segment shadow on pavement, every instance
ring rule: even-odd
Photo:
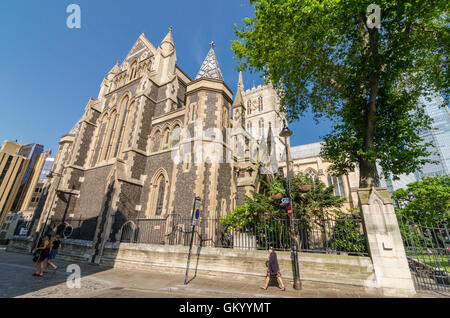
[[[107,283],[94,278],[90,279],[89,276],[104,271],[110,270],[110,268],[86,263],[77,263],[64,261],[57,258],[54,262],[58,268],[55,272],[51,269],[42,277],[36,277],[32,276],[36,269],[36,264],[32,260],[33,256],[30,254],[20,254],[6,251],[0,249],[0,298],[25,297],[66,297],[74,294],[85,293],[110,287]],[[79,266],[81,276],[79,289],[74,282],[75,271],[67,272],[68,266],[74,264]],[[67,279],[71,281],[67,285]]]

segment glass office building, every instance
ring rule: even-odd
[[[382,179],[381,186],[387,187],[391,194],[398,189],[402,188],[406,188],[408,184],[422,179],[429,176],[449,174],[450,172],[450,111],[448,105],[440,106],[444,104],[444,99],[437,93],[432,96],[431,100],[422,97],[419,99],[419,103],[424,106],[426,114],[433,119],[432,129],[421,135],[425,143],[432,143],[435,147],[430,147],[428,151],[435,153],[429,158],[438,163],[433,164],[427,164],[423,167],[421,172],[418,171],[413,174],[399,176],[401,180],[393,180],[392,178]]]
[[[420,101],[425,107],[426,113],[434,120],[433,129],[423,135],[424,141],[433,143],[436,146],[430,150],[438,153],[432,157],[432,159],[438,161],[438,164],[428,164],[423,167],[422,172],[415,173],[416,179],[421,179],[425,177],[440,174],[438,175],[449,174],[450,172],[450,113],[448,105],[442,107],[438,107],[444,103],[443,97],[435,93],[431,101],[427,101],[422,97]]]

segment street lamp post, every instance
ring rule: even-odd
[[[293,132],[288,128],[286,124],[286,119],[283,122],[283,128],[280,134],[280,137],[284,138],[285,143],[286,165],[287,173],[288,189],[288,193],[290,209],[291,213],[289,218],[290,220],[290,225],[291,247],[291,258],[293,262],[294,289],[301,290],[302,286],[300,278],[298,260],[297,245],[294,239],[295,231],[294,232],[293,211],[293,206],[291,194],[291,181],[289,165],[288,150],[288,137],[292,136]]]

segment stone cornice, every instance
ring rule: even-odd
[[[71,165],[66,166],[65,168],[71,168],[83,171],[86,171],[87,169],[83,167],[71,164]]]
[[[379,187],[373,188],[361,188],[357,190],[361,205],[368,205],[370,200],[373,195],[378,195],[385,205],[386,204],[392,204],[392,201],[390,196],[387,190],[387,188]]]
[[[106,98],[116,93],[122,89],[123,89],[127,88],[138,82],[142,79],[143,76],[139,76],[139,77],[129,82],[118,88],[104,95],[104,98]]]
[[[62,188],[58,188],[57,191],[60,192],[74,195],[78,195],[80,194],[80,190],[66,189]]]
[[[141,187],[145,186],[144,185],[144,182],[141,181],[137,179],[131,178],[121,177],[116,178],[120,181],[132,184],[137,185]]]
[[[154,126],[161,123],[180,117],[184,117],[185,113],[186,107],[182,107],[184,108],[177,109],[175,110],[158,117],[155,117],[152,121],[152,126]]]
[[[191,82],[187,87],[186,95],[188,95],[204,90],[223,94],[224,98],[232,104],[233,102],[233,94],[232,90],[228,87],[224,81],[206,78],[200,78]]]

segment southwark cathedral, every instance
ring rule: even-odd
[[[254,87],[245,91],[241,73],[235,95],[224,80],[212,44],[197,75],[193,79],[178,66],[175,45],[171,30],[156,48],[142,33],[122,63],[118,60],[100,85],[98,97],[89,100],[82,117],[71,131],[62,137],[51,175],[51,184],[39,224],[71,224],[81,239],[93,241],[95,253],[100,253],[105,242],[119,240],[124,224],[139,219],[158,219],[169,222],[172,215],[190,218],[195,197],[201,198],[202,218],[217,219],[243,203],[244,197],[254,190],[258,191],[258,179],[277,171],[285,146],[278,136],[283,124],[283,117],[278,113],[279,103],[276,92],[270,85]]]

